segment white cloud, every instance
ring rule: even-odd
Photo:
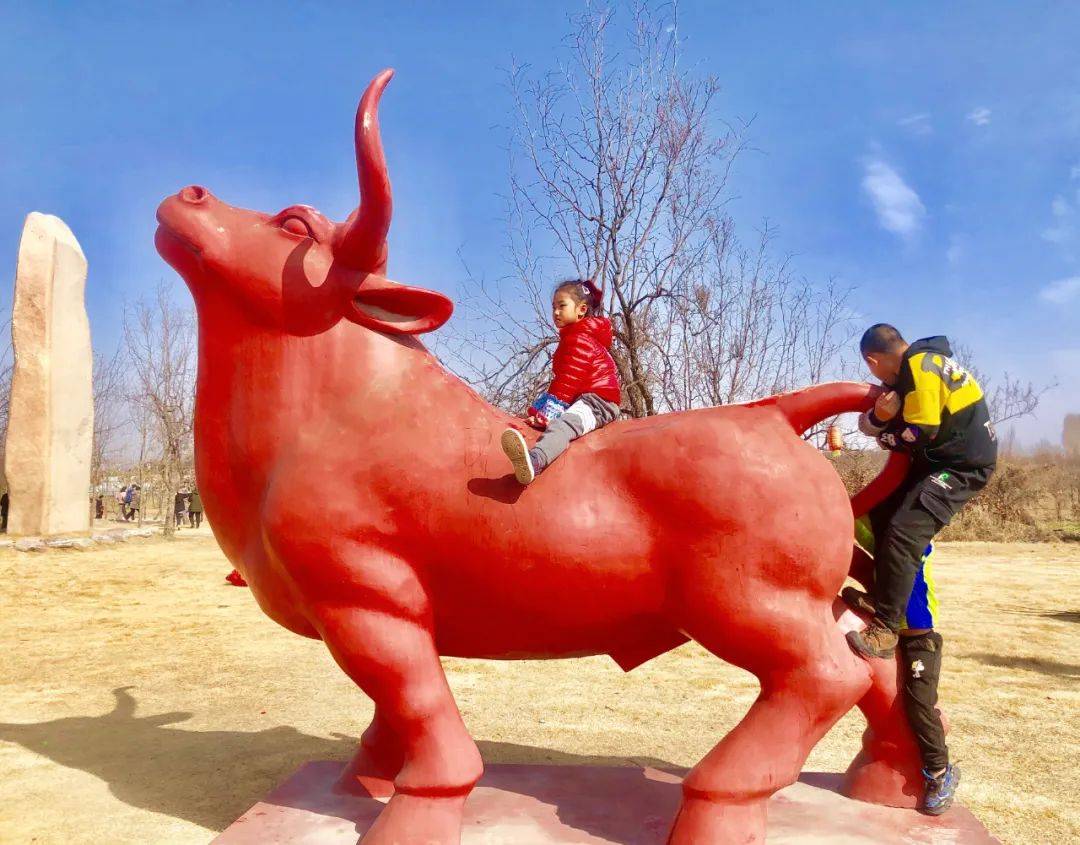
[[[1039,296],[1043,301],[1059,305],[1067,303],[1080,296],[1080,276],[1074,276],[1050,283],[1040,290]]]
[[[931,115],[928,113],[920,113],[907,116],[897,121],[897,125],[905,129],[914,135],[921,136],[929,135],[933,133],[933,128],[930,121]]]
[[[963,238],[955,235],[951,237],[949,246],[946,252],[946,259],[950,265],[957,265],[963,258],[966,252]]]
[[[966,119],[978,126],[984,126],[990,124],[991,110],[985,107],[978,107],[967,114]]]
[[[907,185],[895,169],[881,159],[872,157],[863,160],[864,171],[862,187],[872,201],[880,225],[887,230],[903,237],[913,236],[919,229],[926,210],[917,193]]]
[[[1073,246],[1080,237],[1080,215],[1078,215],[1077,206],[1070,202],[1065,196],[1056,195],[1051,202],[1051,213],[1053,217],[1053,224],[1040,233],[1043,240],[1059,246],[1064,250],[1066,257],[1071,258]]]

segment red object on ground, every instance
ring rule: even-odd
[[[465,806],[461,845],[563,845],[613,843],[624,845],[661,845],[680,800],[682,770],[630,766],[500,764],[489,766]],[[783,788],[770,799],[768,809],[768,840],[771,845],[812,845],[863,842],[875,845],[909,845],[913,843],[949,843],[953,845],[1000,845],[968,810],[957,803],[942,817],[930,817],[909,811],[852,801],[837,793],[839,775],[805,772],[796,784]],[[277,845],[312,841],[324,845],[355,845],[357,833],[370,829],[394,785],[369,782],[371,790],[348,794],[332,789],[343,765],[337,761],[308,762],[216,838],[211,845]]]
[[[246,581],[237,569],[234,569],[226,576],[225,580],[234,586],[243,587],[249,586]]]
[[[414,336],[448,320],[453,305],[439,293],[395,283],[385,276],[391,196],[375,106],[392,73],[384,70],[365,91],[357,113],[355,137],[361,205],[344,223],[333,223],[309,206],[292,206],[272,215],[230,207],[199,186],[189,186],[160,204],[158,251],[185,279],[196,302],[199,325],[195,468],[207,516],[226,555],[244,575],[262,609],[284,628],[324,641],[337,663],[375,702],[375,716],[343,778],[391,777],[397,791],[362,841],[457,843],[465,800],[482,773],[481,757],[458,712],[438,655],[513,659],[608,654],[627,670],[692,638],[715,654],[757,675],[763,690],[746,716],[687,776],[669,843],[762,842],[769,795],[796,780],[809,751],[838,719],[858,704],[871,724],[844,788],[864,800],[911,807],[922,788],[918,755],[897,696],[897,664],[854,657],[844,639],[844,627],[861,623],[836,598],[852,560],[853,513],[842,483],[825,457],[798,435],[835,413],[868,409],[879,391],[867,384],[834,383],[752,403],[615,423],[581,439],[531,487],[517,485],[499,445],[499,432],[514,422],[445,370]]]

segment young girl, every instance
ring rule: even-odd
[[[503,450],[512,463],[517,481],[527,485],[566,449],[571,441],[615,420],[619,413],[620,387],[616,366],[608,350],[612,342],[611,321],[601,316],[602,292],[589,280],[573,280],[560,283],[552,296],[553,321],[561,336],[553,360],[554,378],[547,389],[527,411],[527,420],[531,426],[546,431],[533,449],[529,450],[523,436],[513,428],[505,429],[501,441]]]

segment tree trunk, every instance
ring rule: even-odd
[[[173,536],[176,528],[174,504],[178,486],[175,480],[176,476],[174,471],[178,462],[175,455],[175,451],[171,443],[170,444],[163,461],[163,493],[164,497],[163,508],[163,534],[167,537]]]

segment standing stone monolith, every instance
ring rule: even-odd
[[[93,429],[92,350],[84,294],[88,263],[73,233],[59,217],[33,212],[26,218],[18,255],[12,321],[14,361],[4,465],[10,493],[9,533],[53,535],[90,529],[88,502]]]

